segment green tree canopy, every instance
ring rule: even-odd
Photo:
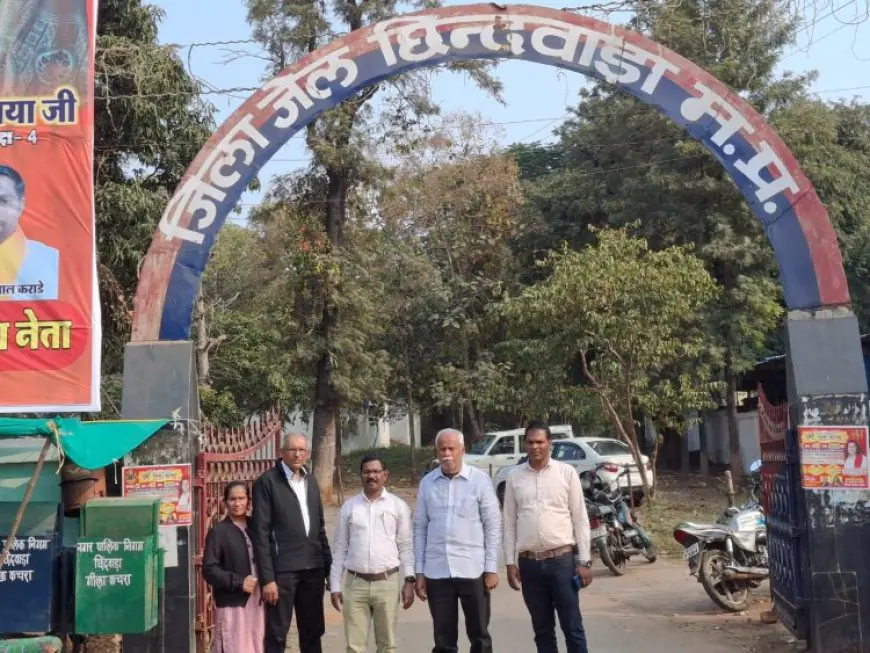
[[[704,331],[703,311],[717,295],[717,287],[702,261],[684,247],[672,246],[655,252],[646,240],[630,236],[625,230],[595,230],[596,243],[580,250],[565,249],[551,253],[543,263],[549,273],[547,279],[526,288],[520,295],[506,302],[502,310],[509,319],[512,333],[523,340],[541,367],[560,372],[568,392],[590,393],[599,399],[618,436],[630,446],[641,469],[646,493],[650,496],[646,472],[641,464],[635,415],[638,410],[654,417],[678,417],[710,405],[710,364],[715,345]],[[568,386],[571,369],[577,365],[585,382]]]

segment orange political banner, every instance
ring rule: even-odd
[[[97,0],[32,0],[0,3],[0,413],[41,412],[65,412],[99,410],[101,331],[96,259],[93,168],[94,126],[94,56],[96,32]]]

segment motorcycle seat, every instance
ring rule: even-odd
[[[701,535],[713,533],[722,533],[728,530],[721,525],[686,522],[678,525],[678,529],[694,534]]]

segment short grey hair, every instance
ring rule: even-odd
[[[446,428],[441,430],[436,434],[434,442],[436,447],[438,446],[439,439],[443,436],[451,434],[455,434],[458,438],[460,444],[464,446],[464,436],[462,432],[454,428]]]
[[[306,449],[310,450],[310,442],[308,437],[304,433],[298,432],[290,432],[284,436],[282,447],[284,448],[288,448],[289,442],[294,439],[301,439],[305,441],[306,445]]]

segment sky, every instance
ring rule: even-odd
[[[254,43],[225,43],[251,40],[244,0],[150,0],[165,12],[159,35],[161,43],[176,45],[190,72],[212,90],[206,97],[216,106],[218,125],[253,93],[247,89],[262,86],[266,63],[256,56],[263,51]],[[433,100],[442,106],[442,112],[466,111],[480,114],[496,125],[497,133],[504,144],[552,140],[552,131],[565,119],[570,108],[576,106],[579,91],[586,83],[586,76],[526,62],[506,61],[497,66],[496,75],[504,84],[502,105],[459,75],[444,73],[435,76],[432,83]],[[870,102],[870,9],[868,0],[795,0],[796,4],[808,7],[803,13],[803,23],[796,45],[787,50],[779,69],[798,73],[815,70],[819,76],[811,89],[827,100],[858,98]],[[299,138],[294,138],[260,171],[259,178],[267,188],[270,178],[304,166],[308,156]],[[263,197],[261,192],[245,192],[242,198],[240,220]],[[538,0],[539,5],[559,9],[564,7],[564,3]],[[625,18],[615,14],[609,20],[616,23]],[[447,0],[444,5],[457,5],[466,3]],[[581,0],[573,6],[587,4],[589,0]]]

